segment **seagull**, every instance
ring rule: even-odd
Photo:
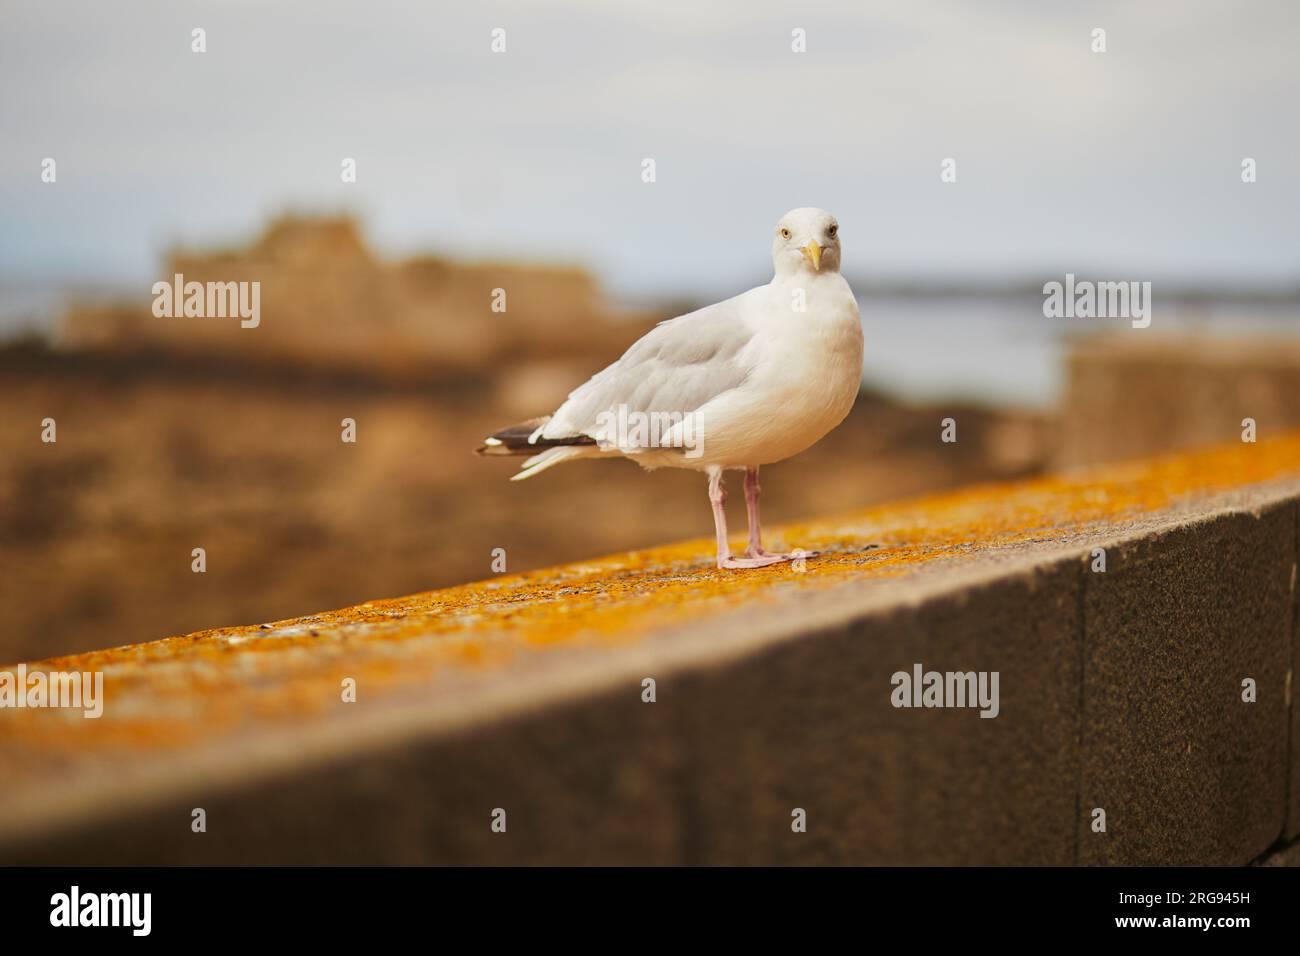
[[[797,208],[785,214],[776,225],[772,243],[774,276],[771,282],[715,304],[659,323],[612,364],[573,391],[553,414],[507,427],[487,437],[478,453],[493,456],[527,456],[512,480],[526,479],[563,462],[587,458],[626,457],[648,469],[675,467],[705,472],[715,525],[718,569],[754,569],[805,555],[772,553],[761,547],[759,468],[803,452],[844,420],[851,410],[861,385],[863,338],[857,302],[839,270],[841,257],[838,221],[829,213],[817,208]],[[749,536],[744,556],[731,554],[726,527],[724,471],[743,469]]]

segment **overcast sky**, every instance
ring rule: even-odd
[[[356,212],[379,250],[582,262],[619,291],[667,295],[730,291],[766,277],[771,228],[790,206],[823,205],[840,217],[847,271],[856,276],[996,279],[1000,276],[1098,272],[1109,278],[1284,281],[1300,275],[1300,1],[1043,2],[664,2],[429,3],[235,0],[44,1],[6,4],[0,14],[0,277],[153,281],[166,244],[241,242],[282,209]],[[1258,183],[1240,182],[1242,157],[1258,160]],[[358,183],[340,182],[341,158],[357,159]],[[57,184],[40,183],[41,159],[57,159]],[[206,28],[208,52],[190,53],[190,30]],[[507,53],[490,52],[491,28],[507,29]],[[1107,30],[1107,53],[1090,52],[1092,28]],[[944,157],[957,160],[957,183],[939,181]],[[657,183],[640,181],[644,157],[657,161]],[[807,53],[791,52],[791,30],[807,32]]]

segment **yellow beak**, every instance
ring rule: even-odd
[[[819,272],[822,253],[822,247],[814,241],[810,241],[806,246],[802,247],[801,251],[804,255],[812,264],[815,270]]]

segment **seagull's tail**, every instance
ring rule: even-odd
[[[595,450],[596,440],[584,435],[549,438],[534,437],[549,419],[543,417],[519,423],[500,430],[487,437],[476,453],[486,456],[530,456],[522,464],[522,470],[511,479],[522,480],[565,460],[576,457],[583,457]]]
[[[577,458],[587,457],[593,454],[599,454],[594,447],[586,445],[579,446],[555,447],[526,459],[522,464],[519,472],[511,477],[511,481],[518,481],[523,480],[564,461]]]

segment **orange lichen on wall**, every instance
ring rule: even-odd
[[[1300,432],[1257,444],[1241,444],[1028,482],[988,486],[776,528],[768,545],[819,552],[799,569],[787,563],[753,571],[719,571],[713,566],[711,541],[691,541],[266,624],[223,628],[36,663],[31,670],[104,672],[104,717],[92,720],[67,710],[0,710],[0,772],[19,773],[31,761],[56,766],[63,757],[166,751],[203,740],[337,712],[342,679],[355,678],[359,694],[372,699],[457,671],[481,673],[525,653],[634,641],[651,632],[755,602],[783,600],[857,580],[901,576],[940,562],[960,562],[1010,546],[1063,540],[1072,534],[1114,526],[1188,500],[1269,480],[1300,476]]]

